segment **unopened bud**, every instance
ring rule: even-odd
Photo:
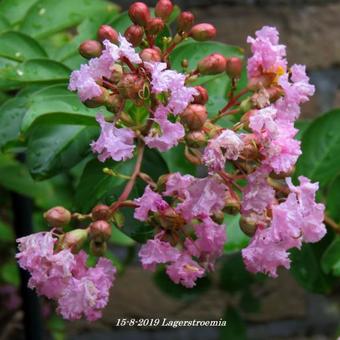
[[[167,208],[161,212],[161,214],[156,217],[159,223],[163,229],[172,229],[170,230],[176,229],[180,229],[185,223],[185,221],[183,217],[175,211],[175,209],[171,207]]]
[[[124,102],[120,95],[118,94],[111,94],[107,99],[106,103],[105,104],[106,108],[111,112],[116,113],[122,108]]]
[[[260,155],[259,148],[256,141],[256,136],[253,134],[244,134],[242,139],[244,144],[243,148],[241,152],[241,156],[245,159],[249,161],[250,160],[255,160],[259,159]]]
[[[156,5],[155,8],[155,15],[165,21],[169,18],[172,12],[174,7],[171,1],[169,0],[159,0]]]
[[[114,64],[113,67],[112,72],[112,76],[111,74],[110,80],[114,82],[114,83],[118,83],[120,79],[121,79],[123,74],[123,70],[122,66],[118,64]]]
[[[100,106],[105,105],[108,99],[109,93],[105,88],[101,87],[100,87],[102,92],[101,95],[92,98],[85,101],[84,103],[87,107],[91,108],[95,108]]]
[[[98,242],[94,240],[91,240],[90,243],[90,249],[92,254],[97,257],[102,256],[106,253],[107,249],[107,243],[105,242]]]
[[[239,224],[241,229],[246,235],[251,237],[255,234],[257,227],[256,221],[250,217],[241,216]]]
[[[144,30],[142,26],[136,25],[132,25],[128,27],[125,32],[124,35],[129,42],[134,46],[137,46],[142,42],[144,34]]]
[[[202,163],[201,157],[200,153],[195,151],[196,150],[191,148],[185,147],[185,151],[184,154],[186,159],[190,162],[195,165],[201,165]]]
[[[218,211],[213,214],[212,219],[214,222],[218,224],[222,224],[224,221],[224,213],[222,211]]]
[[[128,13],[133,23],[145,27],[150,17],[150,13],[149,9],[147,5],[141,2],[134,2],[129,8]]]
[[[85,40],[79,47],[79,52],[84,58],[88,59],[101,56],[102,51],[102,46],[99,41],[93,40]]]
[[[201,131],[193,131],[186,134],[185,139],[187,143],[188,146],[194,148],[199,148],[205,146],[207,143],[207,139],[205,133]]]
[[[206,23],[203,23],[195,25],[192,29],[191,28],[190,34],[193,39],[199,41],[204,41],[209,40],[215,37],[216,35],[216,29],[213,25]]]
[[[168,174],[164,174],[166,175],[163,175],[158,178],[157,185],[157,192],[164,192],[166,189],[166,185],[170,175]]]
[[[57,206],[50,209],[46,212],[43,215],[48,224],[52,227],[60,227],[65,226],[69,224],[71,220],[71,214],[68,210],[63,207],[59,206]]]
[[[218,53],[214,53],[210,55],[201,60],[198,64],[198,68],[199,72],[203,75],[214,75],[225,72],[226,66],[226,58],[222,55]]]
[[[157,35],[158,34],[163,30],[164,26],[164,21],[160,18],[151,18],[148,22],[146,28],[147,32],[153,35]]]
[[[101,25],[98,30],[97,35],[98,40],[102,42],[105,40],[108,40],[113,43],[118,43],[118,35],[117,31],[110,26],[108,25]]]
[[[265,88],[269,87],[272,84],[276,77],[276,74],[274,73],[267,73],[269,74],[264,74],[258,77],[252,78],[249,80],[247,88],[252,91],[256,91],[264,87]]]
[[[181,13],[178,18],[178,26],[177,28],[178,32],[189,32],[192,27],[194,23],[195,18],[192,12],[186,11],[185,11]]]
[[[150,62],[160,62],[161,60],[161,55],[158,49],[152,48],[146,48],[140,52],[140,56],[143,61]]]
[[[190,104],[183,112],[181,115],[181,121],[191,130],[200,130],[203,126],[206,120],[207,120],[208,114],[205,106],[204,105],[194,104]]]
[[[231,58],[227,58],[226,72],[229,77],[232,78],[239,79],[241,76],[242,71],[243,63],[241,59],[237,57],[229,57]]]
[[[203,105],[207,103],[209,98],[208,92],[204,87],[200,86],[195,86],[195,88],[198,92],[198,94],[194,96],[193,100],[193,104],[199,104]]]
[[[111,225],[105,220],[98,220],[90,224],[89,229],[89,236],[92,240],[99,241],[104,241],[108,240],[111,236],[112,230]]]
[[[93,221],[102,220],[107,221],[110,217],[110,209],[107,205],[103,205],[101,204],[96,206],[92,209],[92,210],[91,214]]]
[[[120,95],[127,98],[134,100],[135,99],[139,99],[139,94],[140,92],[143,88],[144,84],[144,80],[137,75],[135,74],[127,73],[122,76],[122,78],[117,85]]]
[[[70,249],[71,251],[76,253],[80,250],[84,243],[87,239],[88,235],[88,231],[85,229],[75,229],[71,231],[64,234],[60,240],[60,242],[58,246],[62,249]]]
[[[188,59],[183,59],[181,62],[182,69],[183,67],[184,69],[188,68],[189,64],[189,63]]]
[[[239,112],[241,113],[245,113],[249,111],[253,108],[253,104],[252,99],[253,98],[249,97],[241,101],[241,102],[239,106]]]
[[[223,210],[226,213],[231,215],[235,215],[239,213],[240,211],[240,202],[236,197],[232,197],[230,196],[226,198],[225,203]]]

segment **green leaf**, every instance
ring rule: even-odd
[[[10,225],[0,220],[0,241],[3,242],[12,242],[15,240],[15,236],[13,231]]]
[[[4,32],[5,31],[10,29],[10,25],[7,19],[4,17],[0,15],[0,33]],[[1,7],[1,3],[0,5]]]
[[[28,59],[41,58],[47,57],[47,54],[37,41],[23,33],[11,31],[4,32],[0,36],[0,56],[17,61],[23,61]]]
[[[338,235],[329,246],[324,253],[321,260],[322,269],[327,273],[331,273],[335,275],[336,276],[340,276],[340,238]]]
[[[72,167],[82,160],[88,153],[90,148],[89,144],[98,134],[98,127],[93,127],[70,125],[51,125],[41,124],[33,129],[28,141],[27,160],[29,169],[32,176],[36,179],[45,179],[53,176]]]
[[[90,16],[99,16],[104,14],[102,13],[115,13],[117,10],[117,6],[102,0],[91,1],[87,0],[61,0],[57,1],[53,0],[42,0],[31,7],[21,25],[20,30],[33,37],[42,38],[50,35],[54,33],[79,24],[86,18]]]
[[[243,50],[238,47],[233,46],[222,43],[212,41],[200,42],[190,40],[183,43],[178,46],[174,50],[170,55],[170,61],[173,68],[178,71],[182,71],[182,67],[181,64],[183,59],[188,59],[189,64],[188,69],[191,70],[195,69],[199,61],[205,57],[212,53],[220,53],[227,57],[235,56],[236,57],[243,57]]]
[[[230,306],[231,307],[228,307],[224,314],[223,320],[225,320],[227,324],[223,327],[221,329],[220,336],[220,340],[245,340],[247,339],[246,330],[246,326],[245,322],[242,318],[238,311],[234,308]]]
[[[109,21],[108,25],[112,26],[113,28],[119,32],[121,32],[123,33],[132,23],[127,11],[125,11],[112,19],[112,20]]]
[[[158,270],[153,277],[155,283],[160,290],[164,293],[174,298],[179,299],[185,302],[190,302],[200,297],[200,296],[208,291],[211,285],[211,281],[208,277],[204,277],[197,280],[196,285],[192,288],[187,288],[181,285],[182,284],[177,284],[173,283],[164,270]]]
[[[196,167],[191,163],[184,157],[184,144],[180,144],[176,146],[167,151],[162,153],[162,156],[165,160],[170,171],[171,172],[179,172],[183,175],[187,174],[191,174],[194,175],[196,171]]]
[[[321,187],[324,186],[332,180],[340,171],[340,134],[338,133],[340,126],[340,109],[329,112],[318,118],[310,124],[304,133],[302,139],[302,154],[297,163],[295,176],[303,175],[308,177],[313,181],[319,181]]]
[[[18,287],[20,282],[19,271],[18,267],[15,261],[11,260],[0,267],[0,271],[1,279],[5,282],[15,286],[16,287]]]
[[[330,184],[328,188],[326,204],[327,204],[327,211],[332,218],[337,221],[340,221],[340,176],[337,176]]]
[[[23,19],[27,12],[34,4],[38,2],[38,0],[2,0],[0,3],[0,12],[12,25],[17,23]]]
[[[110,243],[121,246],[131,246],[135,244],[135,241],[129,237],[119,229],[115,226],[112,226],[112,234],[110,238]]]
[[[20,83],[38,83],[42,82],[47,83],[51,82],[55,83],[60,82],[65,82],[69,80],[70,69],[64,65],[56,61],[45,59],[31,59],[21,64],[5,69],[0,69],[0,79],[2,78],[10,81],[14,81]]]
[[[241,250],[242,249],[248,245],[249,241],[249,237],[242,232],[239,225],[240,215],[231,215],[225,214],[224,224],[226,225],[227,239],[227,241],[224,247],[225,254],[226,253],[230,253]]]

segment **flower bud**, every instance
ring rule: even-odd
[[[184,154],[186,159],[193,164],[197,165],[201,165],[202,163],[201,157],[200,153],[195,151],[196,150],[191,148],[185,147],[185,151]]]
[[[126,38],[134,47],[139,45],[142,42],[144,34],[144,30],[142,26],[136,25],[132,25],[128,27],[125,32],[124,35]]]
[[[183,69],[187,69],[189,65],[189,63],[188,59],[184,59],[181,61],[181,65]]]
[[[208,92],[204,87],[200,86],[195,86],[195,88],[198,92],[198,95],[194,96],[193,100],[193,104],[199,104],[203,105],[206,104],[209,98]]]
[[[172,12],[174,7],[171,1],[169,0],[159,0],[156,5],[155,8],[155,13],[156,17],[158,17],[164,20],[165,22],[169,18]]]
[[[194,148],[199,148],[205,146],[207,143],[207,139],[205,133],[201,131],[193,131],[186,134],[185,139],[187,143],[188,146]]]
[[[147,31],[147,32],[153,35],[157,35],[158,34],[163,30],[164,26],[164,21],[160,18],[152,18],[148,21],[146,29]]]
[[[88,59],[101,56],[102,51],[102,46],[99,41],[93,40],[85,40],[79,47],[79,52],[84,58]]]
[[[112,72],[112,76],[111,74],[110,80],[114,82],[114,83],[118,83],[120,79],[121,79],[123,74],[123,70],[122,66],[118,64],[114,64],[113,67]]]
[[[43,214],[44,218],[51,227],[61,227],[69,224],[71,220],[71,214],[68,210],[63,207],[59,206],[57,206],[50,209],[46,212]]]
[[[126,98],[133,99],[131,100],[138,99],[139,99],[139,93],[141,89],[142,91],[144,84],[144,80],[137,75],[136,74],[126,73],[127,74],[123,74],[122,78],[117,85],[120,95]]]
[[[95,256],[99,257],[104,255],[106,253],[107,249],[107,243],[105,242],[98,242],[94,240],[91,240],[90,243],[90,247],[91,253]]]
[[[157,185],[157,192],[161,192],[160,193],[166,190],[166,185],[170,175],[168,174],[164,174],[166,175],[163,175],[158,178]]]
[[[109,40],[110,42],[115,44],[118,43],[118,35],[117,31],[110,26],[108,25],[101,25],[98,30],[97,35],[98,40],[101,42],[102,42],[105,40]]]
[[[235,197],[228,196],[225,201],[225,205],[223,209],[224,212],[231,215],[235,215],[239,213],[240,211],[240,201]]]
[[[75,229],[71,231],[66,233],[61,237],[60,242],[58,245],[61,249],[69,249],[73,252],[78,252],[81,248],[86,240],[88,236],[88,231],[85,229]]]
[[[91,239],[99,242],[100,241],[102,242],[107,240],[111,237],[112,229],[110,224],[105,220],[98,220],[90,224],[89,229],[89,236]]]
[[[241,152],[241,156],[245,159],[249,161],[250,160],[255,160],[259,159],[260,155],[259,148],[256,141],[256,136],[253,134],[244,134],[242,140],[244,144],[244,146]]]
[[[205,106],[204,105],[194,104],[190,104],[183,112],[181,115],[181,119],[182,123],[186,125],[190,130],[200,130],[203,126],[206,120],[207,120],[208,114]]]
[[[119,111],[121,109],[124,102],[120,95],[118,94],[111,94],[107,99],[105,105],[108,110],[109,111],[115,113]]]
[[[161,214],[156,217],[160,225],[163,229],[170,229],[172,230],[182,228],[185,223],[185,221],[183,217],[175,211],[175,209],[171,207],[169,207],[164,210],[163,210]]]
[[[241,113],[245,113],[249,111],[253,108],[253,104],[252,99],[253,98],[249,97],[241,101],[241,102],[239,106],[239,112]]]
[[[158,49],[152,48],[146,48],[140,52],[140,56],[143,61],[150,62],[160,62],[161,60],[161,55]]]
[[[101,204],[99,204],[93,208],[91,213],[93,221],[102,220],[106,221],[110,218],[111,214],[109,206]]]
[[[134,24],[139,25],[145,27],[150,17],[150,13],[149,9],[147,5],[141,2],[134,2],[129,8],[128,13],[130,17],[130,18]]]
[[[240,77],[241,76],[243,63],[241,59],[236,57],[229,57],[231,58],[227,58],[226,71],[227,75],[231,78],[234,78],[239,79]]]
[[[104,87],[101,87],[101,91],[102,91],[101,95],[92,98],[85,101],[84,103],[87,107],[91,108],[95,108],[100,106],[105,105],[108,99],[109,93]]]
[[[177,28],[178,32],[189,32],[192,27],[194,23],[195,18],[192,12],[186,11],[184,11],[179,15],[177,23],[178,27]]]
[[[215,75],[224,72],[226,67],[226,58],[222,55],[218,53],[214,53],[210,55],[201,60],[198,64],[198,68],[199,72],[203,75]]]
[[[206,23],[203,23],[195,25],[192,29],[191,28],[190,34],[193,39],[199,41],[204,41],[209,40],[215,37],[216,35],[216,29],[213,25]]]
[[[224,221],[224,213],[222,211],[218,211],[213,214],[212,219],[214,222],[218,224],[222,224]]]
[[[253,218],[249,217],[246,217],[241,215],[240,222],[239,221],[240,228],[246,235],[251,237],[254,236],[255,233],[257,228],[256,222]]]

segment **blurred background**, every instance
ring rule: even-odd
[[[130,263],[123,271],[112,290],[111,299],[102,319],[92,324],[84,321],[64,323],[56,319],[52,325],[55,329],[54,336],[59,339],[81,340],[132,339],[144,340],[173,339],[184,340],[247,339],[279,339],[302,340],[307,339],[322,340],[335,339],[340,333],[340,289],[334,289],[324,294],[320,294],[304,289],[288,271],[281,271],[277,280],[252,276],[244,271],[239,254],[226,255],[222,258],[214,275],[191,292],[174,287],[161,275],[155,276],[151,273],[142,270],[136,258],[137,249],[132,245],[125,247],[115,246],[111,249],[118,259],[126,260]],[[246,38],[264,25],[275,25],[280,32],[281,42],[287,45],[289,63],[306,64],[310,76],[317,89],[316,94],[309,103],[304,106],[302,117],[306,119],[314,118],[335,107],[340,107],[340,1],[306,0],[238,0],[232,1],[180,0],[175,2],[183,9],[191,9],[199,22],[210,22],[216,26],[218,33],[216,40],[243,47],[249,55]],[[18,308],[21,298],[7,285],[2,285],[0,289],[1,304],[0,317],[0,340],[23,338],[22,312]],[[227,320],[227,326],[222,329],[217,327],[186,328],[118,328],[113,325],[120,318],[165,318],[175,320]],[[115,3],[126,9],[133,1],[116,0]],[[154,5],[156,1],[145,1],[150,5]],[[50,307],[46,305],[46,312],[48,316]],[[17,311],[9,314],[8,310]]]

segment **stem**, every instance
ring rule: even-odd
[[[238,99],[250,91],[248,88],[244,88],[235,96],[231,98],[225,107],[220,110],[220,114],[226,111],[235,105]]]
[[[340,225],[336,223],[333,219],[326,214],[324,216],[324,222],[333,229],[336,233],[340,233]]]
[[[231,115],[236,114],[239,112],[239,109],[232,109],[234,110],[230,110],[225,112],[221,112],[213,118],[211,120],[212,123],[214,123],[223,117],[227,115]]]

